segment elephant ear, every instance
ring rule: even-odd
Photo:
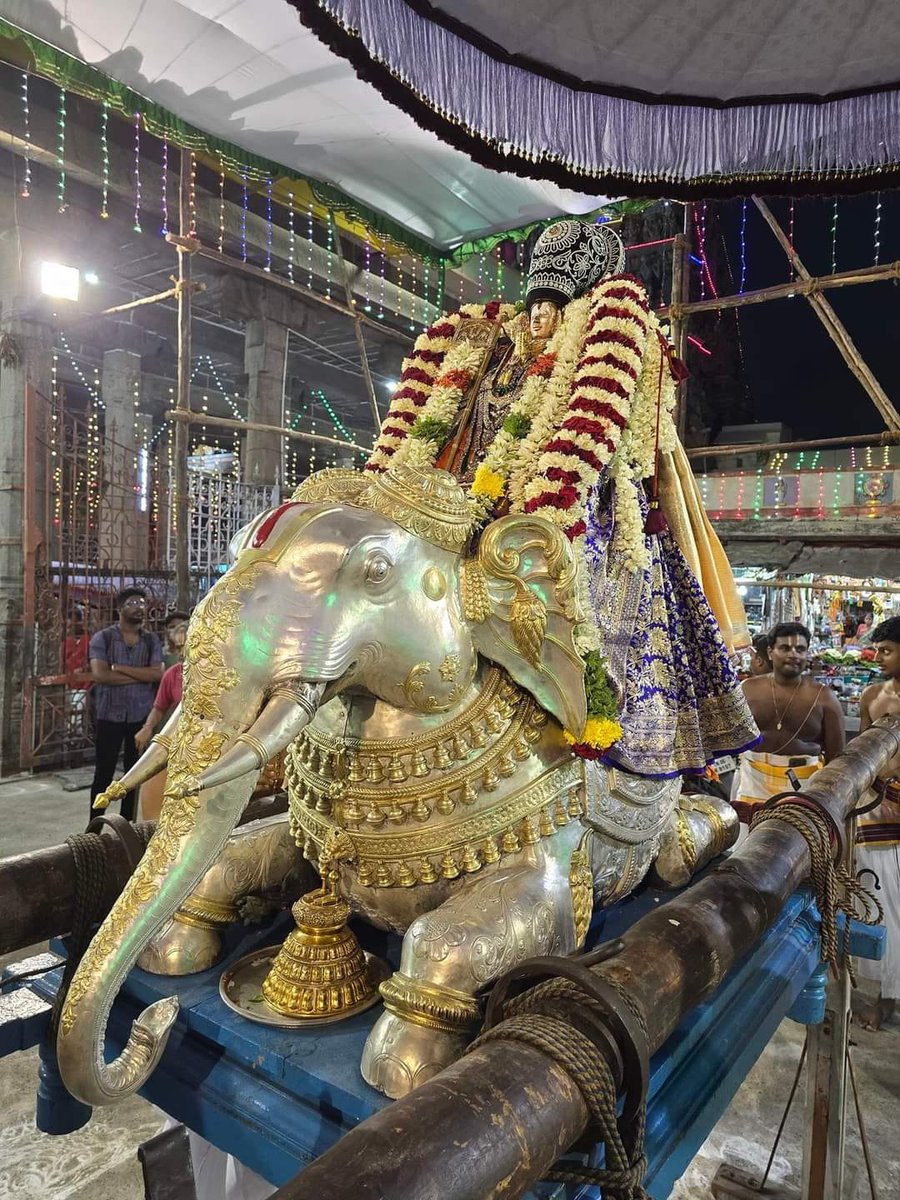
[[[583,730],[587,714],[582,660],[574,644],[573,630],[577,619],[577,564],[569,541],[559,529],[541,516],[511,515],[493,521],[482,535],[476,555],[463,561],[461,576],[462,598],[465,616],[472,624],[473,640],[479,652],[505,669],[540,705],[576,736]]]

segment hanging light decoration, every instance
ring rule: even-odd
[[[295,239],[294,216],[295,218],[294,201],[294,194],[292,190],[288,194],[288,237],[289,241],[288,248],[288,278],[291,283],[294,283]]]
[[[31,194],[32,172],[32,148],[30,118],[29,87],[29,76],[27,71],[22,71],[22,86],[21,93],[24,129],[24,138],[26,146],[24,166],[24,174],[21,192],[22,198],[29,198]]]
[[[873,259],[874,265],[878,265],[880,261],[881,233],[881,221],[882,205],[881,192],[876,193],[874,220],[874,250]]]
[[[789,245],[792,251],[794,250],[794,229],[795,207],[795,201],[791,197],[789,211],[789,220],[788,239]],[[789,264],[790,268],[790,280],[793,281],[795,277],[795,268],[792,259]]]
[[[59,90],[59,99],[57,115],[57,166],[58,170],[57,199],[59,213],[63,213],[67,210],[65,157],[66,147],[66,93],[62,86]]]
[[[141,217],[142,196],[140,166],[140,154],[141,144],[140,140],[141,122],[141,115],[138,110],[134,115],[133,172],[134,194],[133,225],[133,232],[142,233],[140,216]]]
[[[220,255],[224,253],[225,235],[225,182],[226,178],[223,155],[220,152],[218,156],[219,170],[219,194],[218,217],[218,238],[217,247]]]
[[[445,260],[440,258],[437,274],[437,290],[435,300],[435,307],[439,316],[443,313],[444,305],[446,282],[446,267]]]
[[[384,320],[385,312],[386,267],[386,257],[383,248],[380,252],[380,276],[379,307],[378,311],[376,315],[379,320]]]
[[[371,243],[368,230],[366,230],[364,245],[364,276],[363,280],[364,292],[364,303],[363,310],[367,313],[371,312]]]
[[[161,151],[162,158],[161,165],[161,203],[162,223],[160,232],[164,238],[169,231],[168,223],[169,219],[168,206],[168,153],[169,149],[167,137],[163,136]]]
[[[748,207],[748,203],[746,199],[742,201],[741,212],[740,237],[740,272],[739,293],[744,294],[747,273],[746,250],[746,231]]]
[[[330,299],[332,294],[333,263],[334,253],[334,221],[333,214],[329,211],[326,218],[326,249],[327,267],[326,288],[325,292],[326,298]]]
[[[197,175],[197,162],[195,153],[192,151],[190,155],[189,174],[189,194],[188,198],[189,216],[189,236],[193,239],[197,237],[198,228],[197,221],[196,187]]]
[[[103,101],[101,108],[101,123],[100,138],[101,160],[101,204],[100,215],[102,219],[109,219],[108,203],[110,174],[110,163],[108,137],[108,130],[109,108],[108,102]]]
[[[403,318],[404,294],[404,282],[403,263],[402,256],[398,256],[396,260],[397,279],[396,283],[397,289],[397,303],[394,311],[398,317]]]
[[[247,175],[242,171],[241,178],[242,189],[241,198],[240,235],[241,258],[243,262],[247,263],[247,216],[249,201]]]
[[[314,233],[314,226],[313,203],[311,197],[307,204],[307,285],[312,291],[314,282],[313,263]]]
[[[273,233],[272,190],[272,179],[267,177],[266,182],[266,259],[264,270],[271,273],[272,261]]]
[[[832,211],[831,234],[831,274],[837,273],[837,257],[836,253],[837,245],[838,217],[838,201],[836,197],[833,202]]]

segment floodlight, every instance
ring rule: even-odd
[[[385,385],[388,391],[392,393],[397,390],[398,385],[398,381],[394,379],[389,380],[385,381]]]
[[[74,301],[78,301],[80,276],[77,268],[45,261],[41,263],[40,285],[42,294],[50,297]]]
[[[94,286],[99,284],[100,278],[96,271],[91,270],[85,272],[83,277],[85,283]]]

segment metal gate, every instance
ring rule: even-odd
[[[156,465],[148,454],[105,438],[93,411],[88,417],[67,412],[64,393],[50,400],[30,388],[26,394],[24,495],[24,593],[23,602],[25,670],[21,748],[22,769],[81,765],[92,750],[88,648],[91,634],[111,623],[117,591],[132,584],[145,588],[148,596],[148,624],[152,629],[164,616],[172,590],[172,574],[158,559],[157,511],[149,498],[157,494]]]
[[[141,586],[148,595],[147,627],[158,630],[175,599],[174,552],[177,531],[168,498],[172,492],[166,454],[120,444],[105,435],[94,412],[87,416],[67,411],[64,392],[50,400],[31,389],[26,392],[24,498],[24,677],[20,759],[22,769],[77,767],[93,757],[88,650],[91,634],[112,623],[116,593],[125,586]],[[188,536],[192,595],[195,602],[225,570],[228,543],[240,527],[278,500],[276,487],[242,484],[238,467],[224,472],[222,463],[200,456],[190,460]]]

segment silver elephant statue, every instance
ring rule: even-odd
[[[385,1006],[367,1040],[361,1066],[366,1080],[391,1097],[404,1094],[457,1058],[477,1028],[482,994],[504,971],[531,955],[572,955],[583,943],[595,904],[611,904],[638,885],[664,845],[675,884],[735,839],[738,824],[728,805],[680,803],[680,781],[640,779],[575,756],[563,733],[585,727],[584,669],[573,639],[578,620],[578,568],[565,535],[544,519],[515,515],[493,520],[471,554],[472,517],[465,494],[450,474],[406,465],[383,475],[332,469],[311,477],[292,501],[258,518],[235,539],[232,567],[199,604],[187,633],[184,702],[140,761],[111,791],[120,794],[168,764],[166,797],[157,830],[141,863],[92,942],[72,982],[60,1021],[57,1052],[66,1087],[87,1104],[113,1103],[139,1088],[158,1062],[177,1011],[177,999],[161,1000],[142,1012],[120,1057],[104,1062],[105,1027],[120,983],[139,958],[148,969],[181,974],[211,966],[219,950],[219,930],[235,916],[238,895],[290,871],[300,849],[314,864],[326,842],[340,836],[339,889],[353,910],[368,921],[404,935],[400,968],[380,987]],[[286,747],[290,816],[232,833],[262,767]]]

